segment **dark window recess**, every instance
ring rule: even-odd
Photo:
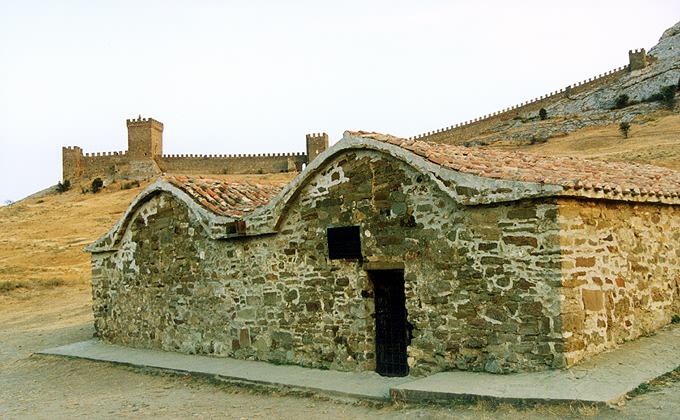
[[[361,250],[360,230],[359,226],[348,226],[346,227],[327,228],[327,233],[329,257],[331,259],[362,259]]]

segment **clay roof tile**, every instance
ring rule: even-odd
[[[280,192],[285,184],[281,183],[266,183],[229,182],[204,176],[200,176],[196,178],[190,178],[182,176],[164,176],[163,179],[191,196],[195,201],[211,211],[217,214],[229,217],[239,217],[247,215],[265,205]]]

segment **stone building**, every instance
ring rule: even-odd
[[[128,119],[126,123],[128,132],[128,147],[127,151],[86,153],[78,146],[62,147],[62,180],[74,181],[91,179],[97,177],[108,179],[141,179],[166,173],[201,174],[256,174],[300,171],[312,160],[328,147],[328,137],[327,133],[310,134],[306,135],[306,153],[224,154],[215,155],[181,154],[163,154],[163,124],[152,118],[144,118],[140,116],[136,119]]]
[[[92,253],[94,314],[97,335],[108,342],[136,347],[266,361],[348,371],[374,371],[389,376],[424,375],[449,369],[504,373],[569,367],[601,352],[667,325],[680,310],[680,173],[662,168],[469,148],[402,139],[374,133],[346,132],[342,140],[322,153],[289,185],[232,184],[214,180],[164,177],[140,193],[111,231],[86,248]]]

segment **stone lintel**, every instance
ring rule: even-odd
[[[363,269],[367,271],[378,270],[404,270],[405,266],[403,261],[393,261],[380,260],[376,261],[367,261],[363,263]]]

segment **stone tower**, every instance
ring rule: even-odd
[[[74,182],[83,175],[83,169],[82,165],[83,155],[83,149],[75,145],[75,147],[62,147],[62,180],[67,181]]]
[[[328,134],[324,133],[318,134],[307,134],[306,136],[307,162],[309,163],[313,161],[317,156],[327,149],[329,145]]]
[[[153,160],[162,156],[162,140],[163,124],[151,118],[141,118],[141,116],[136,119],[127,119],[128,139],[128,155],[130,160]]]
[[[644,69],[647,65],[647,57],[646,52],[644,48],[634,51],[629,49],[629,71]]]

